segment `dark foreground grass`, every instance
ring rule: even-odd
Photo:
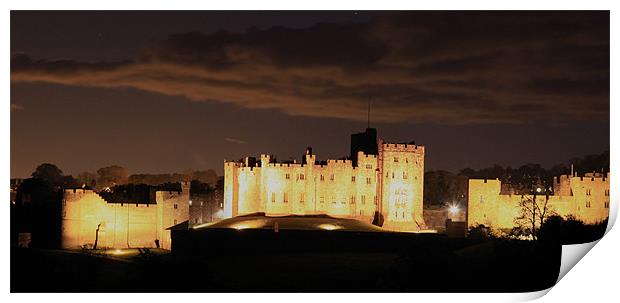
[[[11,292],[18,292],[517,292],[542,290],[554,285],[559,271],[561,246],[522,241],[450,239],[445,237],[410,235],[388,239],[380,235],[364,235],[364,245],[355,245],[355,241],[363,240],[353,235],[345,235],[349,242],[341,240],[337,235],[328,241],[298,234],[256,234],[246,233],[210,235],[210,245],[178,253],[131,254],[115,256],[96,255],[79,252],[12,248],[11,254]]]

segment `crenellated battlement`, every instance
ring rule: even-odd
[[[390,143],[389,143],[383,143],[381,148],[385,151],[394,152],[409,152],[420,153],[424,153],[424,146],[413,144]]]
[[[328,165],[345,164],[352,164],[352,161],[350,160],[336,159],[338,160],[328,160],[327,165],[330,166]]]

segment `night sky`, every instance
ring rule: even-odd
[[[365,130],[367,103],[372,100],[371,124],[387,142],[415,142],[426,147],[426,170],[446,169],[455,172],[465,167],[480,168],[496,164],[516,166],[536,162],[548,167],[577,156],[602,152],[609,147],[609,12],[232,12],[11,12],[11,177],[26,177],[42,162],[55,163],[66,173],[75,175],[113,164],[124,166],[132,173],[163,173],[212,168],[222,174],[223,160],[264,153],[275,154],[279,160],[299,159],[307,146],[312,146],[321,161],[348,155],[350,134]]]

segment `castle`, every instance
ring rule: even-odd
[[[319,162],[309,147],[300,163],[277,163],[272,156],[263,154],[257,162],[255,158],[247,157],[240,161],[224,161],[224,216],[228,218],[250,213],[263,212],[268,215],[290,215],[325,214],[336,217],[351,218],[369,222],[381,222],[384,228],[405,231],[413,231],[425,228],[423,208],[424,147],[414,144],[399,144],[385,143],[381,140],[377,141],[375,129],[367,128],[366,132],[352,135],[351,140],[351,155],[350,159]]]
[[[564,175],[554,178],[553,187],[554,195],[545,195],[546,189],[536,188],[542,193],[527,195],[518,195],[501,192],[501,180],[487,180],[469,179],[468,216],[468,226],[473,227],[481,224],[499,229],[510,229],[517,226],[515,220],[520,216],[522,207],[518,206],[523,199],[534,199],[540,207],[547,203],[549,213],[559,215],[563,217],[572,216],[586,224],[594,224],[607,219],[609,214],[610,188],[609,173],[602,174],[598,173],[588,173],[584,176],[570,175]]]
[[[61,210],[61,248],[78,248],[85,245],[92,246],[97,242],[97,247],[103,248],[107,247],[119,248],[154,247],[158,246],[169,250],[171,246],[170,231],[166,229],[189,219],[189,182],[181,182],[181,192],[173,191],[155,191],[155,203],[130,201],[122,202],[107,201],[95,191],[87,189],[64,189]]]

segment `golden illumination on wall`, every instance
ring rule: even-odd
[[[497,180],[487,180],[469,179],[468,206],[467,212],[469,228],[481,224],[499,229],[510,229],[516,226],[515,219],[520,216],[521,208],[518,204],[524,199],[536,199],[536,203],[543,204],[546,200],[549,211],[564,217],[571,215],[587,224],[592,224],[600,222],[608,218],[609,214],[608,195],[610,184],[610,174],[593,174],[589,173],[582,177],[565,175],[554,178],[553,191],[554,195],[546,196],[541,188],[533,189],[538,195],[527,195],[501,194],[501,182]]]
[[[423,216],[423,197],[424,147],[411,144],[386,144],[379,142],[379,155],[368,155],[358,151],[358,164],[354,167],[351,160],[328,160],[325,165],[317,163],[315,155],[307,151],[304,161],[291,163],[274,163],[272,155],[260,155],[260,162],[248,160],[224,162],[224,217],[229,218],[251,213],[264,212],[267,216],[322,214],[343,218],[351,218],[371,223],[376,212],[380,212],[385,220],[385,228],[397,230],[418,230],[425,227]]]

